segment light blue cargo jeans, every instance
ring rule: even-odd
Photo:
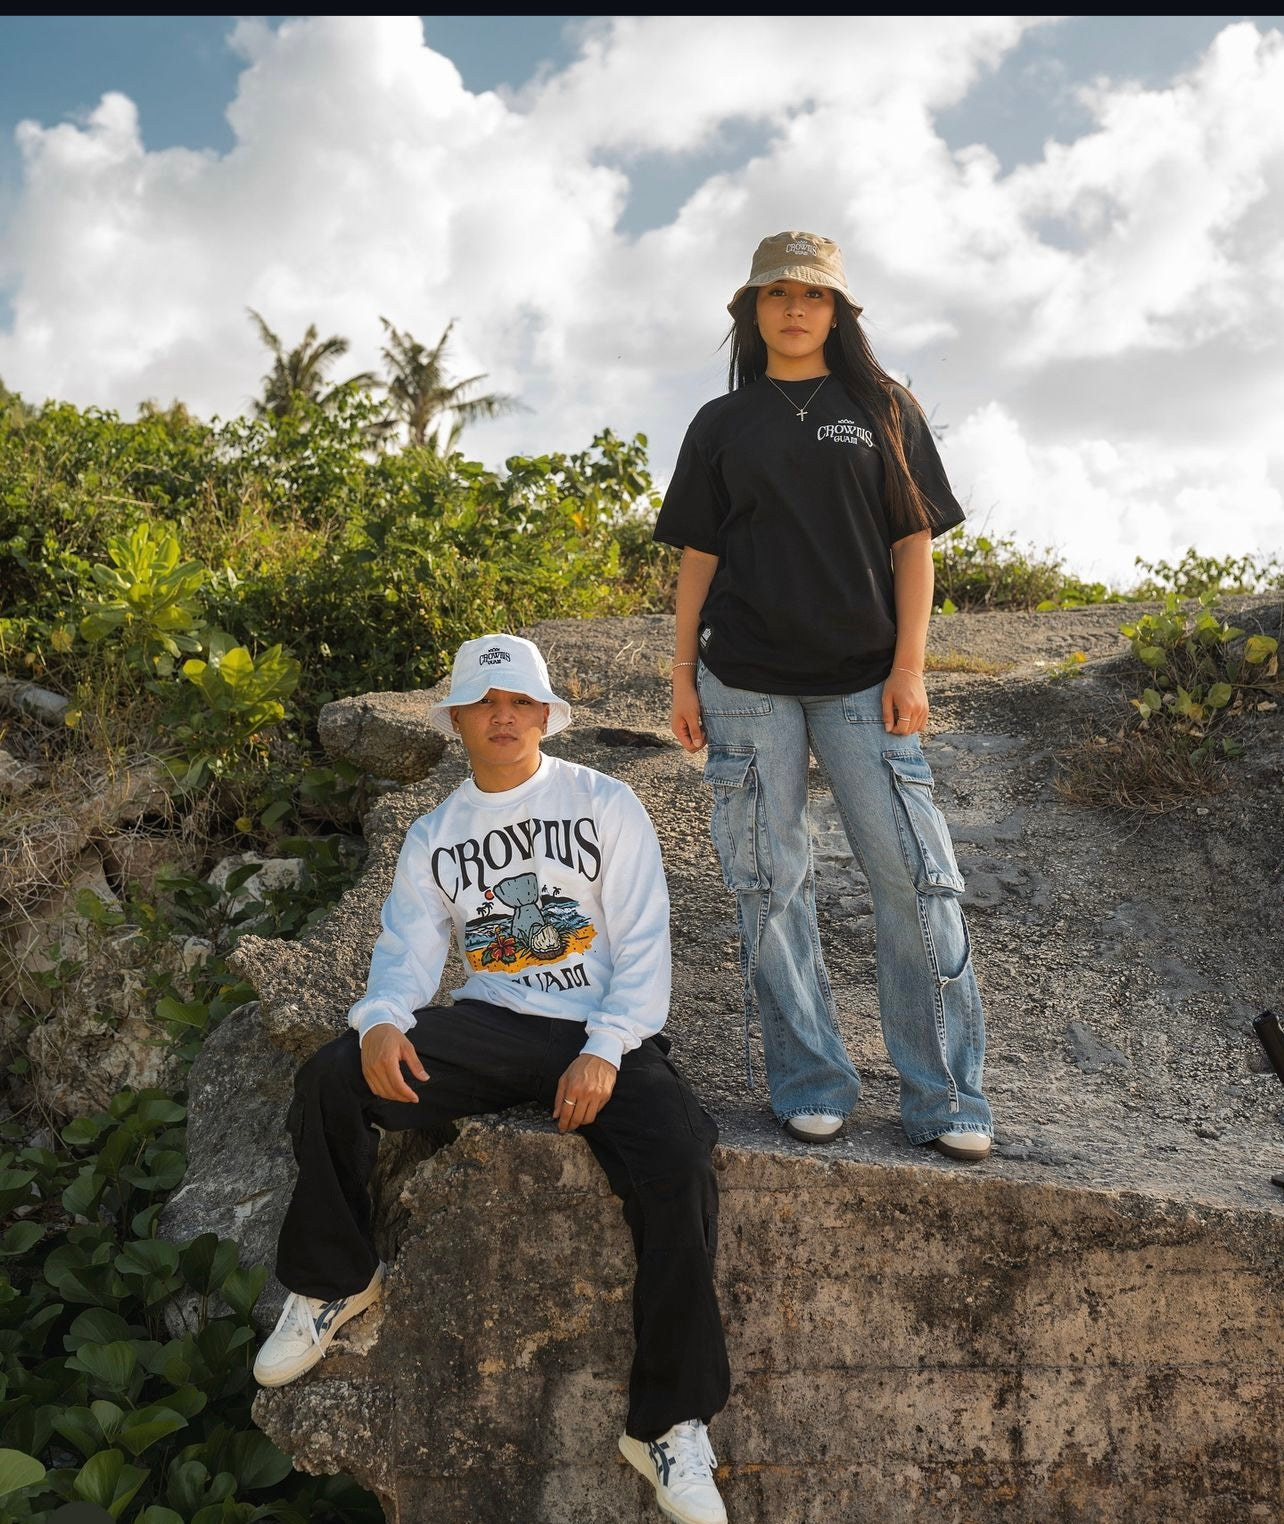
[[[832,993],[819,942],[807,793],[809,749],[827,778],[853,852],[866,872],[874,908],[877,984],[884,1041],[900,1077],[901,1116],[909,1141],[922,1144],[953,1128],[992,1134],[992,1115],[983,1094],[984,1021],[960,899],[963,886],[944,819],[932,800],[932,777],[917,735],[898,737],[883,730],[880,685],[857,693],[811,697],[762,693],[728,687],[701,663],[696,675],[709,750],[704,774],[713,791],[712,832],[727,886],[737,895],[746,1011],[758,1006],[772,1107],[780,1121],[814,1111],[846,1116],[860,1097],[860,1080],[838,1032]]]

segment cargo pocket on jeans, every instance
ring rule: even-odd
[[[918,891],[924,894],[960,895],[964,888],[964,881],[956,863],[947,825],[934,803],[932,795],[932,775],[926,760],[919,756],[885,752],[882,756],[890,771],[893,795],[903,856]]]
[[[716,747],[710,745],[703,776],[712,789],[713,799],[711,832],[727,887],[734,892],[760,889],[762,885],[759,855],[759,785],[753,748],[739,749]]]

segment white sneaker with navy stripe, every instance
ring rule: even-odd
[[[625,1458],[654,1486],[661,1513],[678,1524],[726,1524],[727,1514],[713,1477],[717,1462],[711,1447],[706,1426],[701,1420],[693,1419],[676,1424],[656,1441],[642,1441],[625,1434],[619,1439],[619,1447]]]
[[[254,1364],[254,1376],[261,1386],[278,1386],[286,1384],[316,1365],[324,1356],[333,1336],[343,1324],[369,1307],[381,1296],[386,1267],[380,1262],[368,1286],[361,1292],[328,1301],[295,1293],[288,1294],[276,1327],[261,1348]]]

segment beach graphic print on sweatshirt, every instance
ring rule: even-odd
[[[465,953],[472,968],[479,970],[490,968],[516,973],[534,964],[544,964],[587,951],[596,937],[596,929],[581,910],[578,901],[562,892],[560,886],[541,886],[537,873],[527,872],[507,876],[487,890],[475,916],[465,923]]]

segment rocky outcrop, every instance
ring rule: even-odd
[[[318,736],[329,755],[336,760],[349,762],[374,778],[412,781],[424,777],[442,756],[447,744],[446,738],[427,722],[427,695],[423,692],[369,694],[337,700],[322,707],[318,722]]]
[[[1284,1387],[1284,1326],[1277,1313],[1284,1220],[1275,1215],[1173,1206],[1136,1193],[1081,1190],[959,1172],[929,1154],[892,1165],[730,1145],[718,1153],[723,1219],[718,1274],[734,1376],[732,1399],[713,1431],[728,1514],[740,1524],[919,1524],[926,1519],[1032,1524],[1061,1520],[1242,1524],[1279,1500],[1278,1404]],[[655,1517],[650,1490],[614,1453],[628,1373],[632,1260],[627,1233],[586,1146],[527,1118],[466,1124],[459,1140],[407,1174],[396,1205],[395,1264],[381,1309],[352,1325],[314,1376],[257,1398],[255,1419],[308,1470],[352,1470],[383,1495],[390,1524],[444,1524],[467,1520],[629,1524]]]
[[[626,779],[655,819],[670,877],[675,955],[673,1053],[721,1124],[724,1196],[721,1283],[737,1386],[714,1432],[733,1518],[744,1521],[1111,1521],[1268,1519],[1278,1510],[1282,1404],[1278,1269],[1284,1198],[1269,1177],[1284,1164],[1278,1081],[1264,1063],[1249,1022],[1284,989],[1279,919],[1284,801],[1284,726],[1277,711],[1257,716],[1230,792],[1140,821],[1072,808],[1054,790],[1058,749],[1123,718],[1120,610],[935,620],[931,761],[956,840],[990,1038],[988,1066],[1000,1148],[981,1168],[954,1165],[905,1143],[877,1018],[869,896],[819,776],[811,784],[821,926],[845,1039],[864,1076],[864,1096],[843,1139],[818,1156],[782,1136],[760,1089],[747,1091],[733,910],[708,843],[702,765],[666,739],[668,620],[556,621],[535,629],[559,690],[573,698],[577,723],[548,747]],[[613,1459],[628,1353],[628,1239],[582,1145],[528,1115],[476,1124],[431,1158],[422,1140],[386,1139],[379,1220],[394,1268],[385,1310],[352,1323],[318,1373],[259,1401],[260,1420],[305,1467],[349,1466],[384,1496],[391,1518],[564,1524],[650,1517],[649,1492]],[[280,1132],[291,1061],[337,1031],[362,980],[401,835],[463,775],[452,748],[424,780],[379,800],[368,820],[367,874],[324,923],[295,945],[245,938],[237,960],[261,993],[262,1014],[214,1038],[193,1075],[193,1148],[181,1232],[217,1225],[266,1257],[289,1177]],[[1277,628],[1280,604],[1260,599],[1247,614]]]

